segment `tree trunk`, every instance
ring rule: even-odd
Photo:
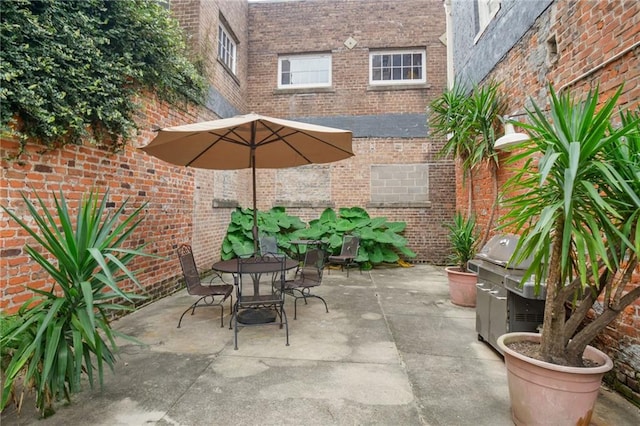
[[[549,267],[549,275],[546,282],[546,296],[541,344],[541,355],[546,362],[562,365],[567,365],[567,360],[565,354],[565,344],[564,333],[565,317],[563,292],[559,290],[563,287],[561,268],[562,240],[564,225],[562,218],[558,217],[555,234],[552,241],[552,252]]]
[[[470,218],[473,213],[473,175],[471,169],[466,172],[467,176],[468,200],[467,213],[467,218]]]
[[[493,190],[493,198],[491,210],[489,218],[486,227],[485,233],[483,238],[479,246],[480,247],[484,246],[487,242],[489,238],[491,232],[493,228],[493,223],[495,216],[497,208],[498,194],[498,188],[497,169],[496,164],[492,161],[490,161],[488,166],[490,167],[491,171],[492,182]]]

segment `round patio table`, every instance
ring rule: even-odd
[[[276,318],[276,313],[270,309],[248,309],[238,312],[238,321],[244,324],[260,324],[274,322]],[[251,275],[256,274],[280,272],[280,268],[278,264],[274,262],[262,263],[245,263],[243,267],[243,272]],[[212,270],[219,273],[232,273],[234,276],[239,273],[239,268],[238,259],[231,259],[217,262],[212,265]],[[286,271],[298,267],[299,263],[297,260],[286,258],[284,268]],[[259,285],[258,281],[254,278],[254,290],[257,295]]]

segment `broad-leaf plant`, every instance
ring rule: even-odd
[[[322,241],[327,252],[331,254],[339,254],[344,233],[360,236],[360,247],[356,261],[367,270],[377,264],[398,262],[404,258],[412,258],[417,255],[407,247],[407,241],[401,234],[406,227],[406,222],[389,222],[385,217],[371,218],[365,210],[359,207],[340,208],[338,214],[331,208],[325,209],[317,219],[313,219],[307,225],[299,217],[288,215],[283,207],[275,207],[267,212],[258,211],[258,226],[260,235],[267,235],[276,237],[279,247],[293,256],[299,251],[304,254],[305,246],[295,248],[289,241],[301,239],[317,240]],[[253,224],[252,210],[238,208],[232,214],[230,223],[223,243],[221,256],[224,261],[238,256],[252,253],[254,249],[252,230]]]

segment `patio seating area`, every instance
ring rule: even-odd
[[[322,285],[314,290],[331,306],[328,313],[316,303],[298,303],[296,320],[292,320],[294,299],[287,297],[285,306],[289,314],[289,346],[284,345],[285,329],[255,327],[240,330],[241,345],[234,351],[234,333],[226,326],[221,328],[218,309],[199,309],[176,329],[176,322],[193,297],[184,290],[149,305],[115,322],[114,328],[145,342],[145,347],[123,340],[115,373],[105,372],[104,391],[86,389],[74,397],[71,406],[60,406],[53,417],[38,421],[32,402],[27,401],[19,418],[15,413],[2,414],[2,425],[82,425],[208,425],[225,424],[248,425],[300,424],[311,425],[512,425],[503,358],[488,345],[477,340],[474,309],[455,306],[449,300],[447,283],[443,268],[417,264],[410,268],[390,267],[348,275],[338,269],[324,274]],[[640,425],[640,411],[616,393],[602,388],[592,425]],[[230,317],[225,309],[225,325]]]

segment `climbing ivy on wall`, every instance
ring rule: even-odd
[[[82,144],[85,140],[118,152],[137,131],[135,120],[139,107],[134,96],[146,90],[154,92],[162,99],[174,105],[186,107],[190,103],[202,104],[206,90],[206,80],[191,60],[184,33],[176,20],[170,17],[169,12],[154,0],[130,0],[122,1],[100,0],[64,1],[56,0],[1,0],[0,5],[0,129],[3,135],[12,134],[21,141],[21,154],[28,138],[51,149],[68,144]]]

